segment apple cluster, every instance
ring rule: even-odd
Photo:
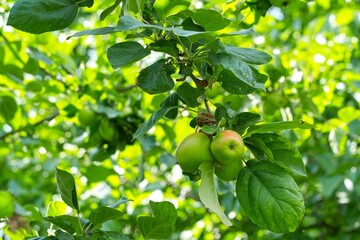
[[[196,132],[189,135],[180,143],[176,150],[175,156],[178,163],[184,172],[193,173],[198,172],[198,169],[202,162],[207,161],[214,161],[215,169],[214,169],[216,176],[225,181],[230,181],[235,179],[243,167],[242,157],[244,152],[244,143],[242,137],[237,132],[230,130],[225,130],[218,133],[212,140],[204,133],[200,132]]]

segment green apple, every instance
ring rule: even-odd
[[[213,140],[211,144],[211,151],[217,162],[224,164],[229,164],[235,161],[241,161],[241,157],[243,156],[244,150],[244,143],[242,138],[237,132],[230,130],[224,130],[216,135]]]
[[[272,92],[270,93],[269,93],[262,98],[263,110],[265,114],[272,114],[277,111],[281,108],[285,107],[287,105],[287,101],[284,96],[282,92]]]
[[[243,163],[241,159],[240,157],[240,159],[236,159],[236,160],[228,164],[224,164],[216,163],[215,168],[215,175],[224,181],[231,181],[235,179],[237,179],[236,178],[243,167]]]
[[[102,138],[109,142],[110,142],[116,139],[118,135],[116,129],[107,118],[105,118],[101,120],[99,128],[99,132]]]
[[[176,150],[175,155],[177,161],[180,166],[184,172],[197,172],[199,167],[202,162],[207,161],[213,161],[214,158],[212,154],[210,149],[211,141],[208,136],[201,132],[197,132],[189,135],[180,143]]]
[[[96,117],[96,115],[92,110],[88,109],[82,109],[78,114],[78,120],[81,124],[83,126],[88,126],[93,124]]]

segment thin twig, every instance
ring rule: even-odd
[[[127,91],[131,90],[136,87],[138,86],[135,84],[134,84],[120,88],[117,90],[119,93],[123,93]]]
[[[35,127],[47,121],[50,121],[57,117],[60,114],[58,110],[57,111],[50,115],[46,117],[45,118],[38,121],[31,125],[33,127]],[[12,131],[8,132],[1,136],[0,135],[0,140],[4,140],[7,136],[12,135],[19,132],[26,131],[29,127],[30,126],[25,126],[27,127],[20,128],[14,131]]]
[[[206,98],[205,94],[203,94],[204,103],[206,108],[209,114],[210,113],[211,115],[211,110],[209,106],[207,96]]]

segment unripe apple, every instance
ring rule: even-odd
[[[214,158],[212,154],[210,149],[211,141],[205,134],[200,132],[196,132],[189,135],[180,143],[176,150],[175,155],[177,161],[180,166],[184,172],[197,172],[199,167],[202,162],[207,161],[213,161]]]
[[[211,144],[211,151],[217,162],[224,164],[229,164],[236,161],[241,161],[241,157],[243,156],[244,150],[244,143],[242,138],[237,132],[230,130],[224,130],[216,135],[213,140]]]
[[[243,163],[241,159],[242,158],[240,158],[228,164],[224,164],[218,163],[215,165],[215,175],[224,181],[231,181],[235,179],[237,179],[236,178],[243,167]]]
[[[118,136],[118,134],[115,127],[113,126],[107,118],[105,118],[101,120],[99,128],[99,132],[102,138],[109,142],[116,140],[116,139]]]
[[[81,124],[83,126],[88,126],[94,123],[94,121],[96,117],[96,115],[92,110],[88,109],[82,109],[78,114],[78,120]]]

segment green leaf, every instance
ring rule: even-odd
[[[251,67],[239,58],[230,54],[224,53],[217,53],[215,54],[211,54],[210,58],[213,64],[217,65],[221,64],[226,70],[221,72],[218,80],[227,88],[226,90],[230,89],[230,93],[238,94],[249,93],[245,85],[246,85],[252,88],[265,90],[264,84],[257,81],[257,78]],[[228,71],[229,71],[234,75],[232,78]],[[231,85],[233,85],[234,90],[231,90]]]
[[[235,121],[234,119],[233,129],[242,135],[248,127],[249,127],[257,123],[261,120],[260,117],[260,115],[249,112],[241,112],[234,117]]]
[[[321,185],[322,194],[324,197],[324,198],[328,199],[332,197],[333,197],[334,192],[337,190],[343,181],[343,176],[337,175],[333,176],[322,176],[319,178],[319,182]]]
[[[183,37],[193,37],[190,39],[194,40],[200,38],[210,38],[214,36],[214,34],[210,32],[203,32],[199,31],[185,30],[181,28],[168,28],[165,30],[170,31],[172,31],[175,35]]]
[[[122,233],[114,231],[104,231],[103,233],[107,236],[111,238],[111,239],[122,240],[129,240],[131,239]]]
[[[87,166],[86,171],[84,171],[83,175],[86,177],[89,183],[99,182],[102,181],[107,177],[115,174],[115,172],[112,168],[108,168],[101,165],[97,165],[94,164]]]
[[[157,40],[157,41],[150,44],[149,45],[150,50],[167,53],[168,54],[172,56],[177,57],[179,52],[179,49],[177,48],[177,44],[175,40],[171,40],[159,39],[161,40]]]
[[[255,88],[249,85],[233,73],[232,71],[224,69],[220,73],[217,80],[219,81],[223,89],[230,93],[240,95],[245,95],[254,92],[258,89],[264,90],[264,84],[256,83],[257,84],[257,88]]]
[[[77,3],[79,7],[87,7],[89,8],[93,6],[94,2],[94,0],[76,0],[76,4]]]
[[[178,107],[177,109],[179,98],[179,97],[177,93],[173,93],[169,96],[160,104],[161,108],[171,108],[165,116],[166,117],[171,119],[175,119],[177,117],[178,111]]]
[[[148,25],[139,21],[128,15],[127,15],[120,17],[118,25],[115,28],[116,31],[124,31],[131,30],[143,27],[148,27]]]
[[[151,117],[145,122],[141,124],[134,134],[132,140],[134,140],[140,136],[144,134],[152,128],[156,122],[157,122],[163,117],[170,111],[173,109],[177,108],[177,106],[173,107],[164,107],[160,109],[153,113]]]
[[[145,1],[147,0],[134,0],[132,1],[126,1],[126,7],[127,11],[129,11],[135,14],[137,14],[141,15],[142,11],[143,12],[145,5]]]
[[[99,207],[99,208],[91,212],[89,219],[95,226],[95,227],[99,226],[105,222],[107,221],[121,217],[124,213],[116,209],[104,206],[103,207]]]
[[[15,99],[12,96],[8,95],[0,95],[0,115],[6,120],[4,121],[8,121],[14,118],[18,108],[18,106]]]
[[[172,233],[173,225],[166,223],[162,222],[159,218],[148,216],[142,216],[137,219],[138,225],[138,227],[144,239],[164,239],[169,237]]]
[[[100,20],[103,20],[110,14],[119,6],[122,1],[123,0],[115,0],[114,4],[107,8],[102,12],[101,12],[100,16]]]
[[[272,56],[262,51],[254,49],[249,48],[245,48],[235,47],[226,46],[224,50],[225,50],[225,52],[230,54],[236,57],[238,57],[243,61],[252,64],[259,64],[257,65],[265,64],[271,61],[272,60]]]
[[[5,191],[0,191],[0,200],[1,198],[0,205],[0,218],[9,218],[13,215],[14,211],[14,199],[10,193]]]
[[[201,181],[199,189],[199,196],[202,203],[208,208],[217,214],[221,220],[224,225],[228,226],[232,226],[232,224],[221,208],[218,199],[217,192],[214,179],[214,163],[209,161],[204,161],[199,167],[199,168],[201,175]]]
[[[211,32],[196,31],[181,29],[183,28],[173,27],[164,27],[159,25],[147,24],[144,23],[130,16],[126,15],[126,16],[121,16],[118,24],[115,28],[114,31],[123,31],[134,30],[140,28],[145,28],[161,30],[168,32],[172,32],[174,34],[178,36],[192,38],[192,40],[194,40],[200,38],[209,38],[216,34],[214,34]]]
[[[58,185],[62,200],[69,206],[73,208],[79,213],[79,208],[76,190],[75,181],[72,175],[65,171],[56,168],[55,173],[57,184]]]
[[[59,231],[58,229],[55,233],[56,239],[67,240],[74,240],[74,239],[73,235],[70,234],[63,231],[59,229]]]
[[[252,28],[248,29],[244,29],[239,31],[227,33],[223,33],[218,36],[220,37],[234,36],[241,35],[248,35],[255,32]]]
[[[208,9],[197,9],[192,17],[195,23],[203,27],[207,31],[215,31],[220,30],[224,28],[230,24],[230,20],[223,17],[223,15],[218,12],[214,10]]]
[[[78,218],[73,216],[65,215],[60,215],[62,216],[57,216],[53,217],[49,216],[44,218],[45,220],[50,222],[59,227],[68,233],[73,234],[75,233],[80,236],[80,235],[84,234],[82,232],[82,226],[81,226]]]
[[[79,37],[89,35],[102,35],[109,34],[115,32],[115,27],[103,27],[101,28],[92,29],[88,30],[84,30],[76,33],[67,38],[68,39],[72,38],[73,37]]]
[[[303,160],[301,155],[291,142],[286,138],[280,135],[273,133],[265,133],[261,134],[257,133],[250,136],[252,137],[243,138],[246,145],[251,151],[257,153],[256,157],[262,160],[265,156],[268,160],[290,172],[302,176],[306,176],[306,173]],[[261,155],[261,151],[263,152]]]
[[[248,161],[246,166],[239,174],[236,185],[236,191],[237,197],[246,215],[248,215],[253,222],[261,227],[277,233],[283,233],[295,231],[297,227],[302,220],[304,215],[305,209],[303,196],[293,178],[283,169],[267,161],[258,162],[252,161]]]
[[[52,216],[52,217],[56,216],[65,215],[67,212],[66,207],[67,209],[67,205],[63,202],[57,201],[51,201],[48,205],[47,207],[46,214],[47,217]]]
[[[154,8],[156,9],[158,16],[162,19],[164,19],[169,16],[174,15],[184,10],[188,9],[188,8],[190,5],[190,1],[188,0],[157,0],[156,2],[155,0]]]
[[[126,198],[127,197],[122,197],[121,199],[114,203],[109,206],[111,208],[116,208],[122,204],[127,203],[125,202],[132,201]]]
[[[176,223],[177,215],[176,209],[175,209],[174,205],[170,202],[165,201],[161,202],[157,202],[151,201],[149,203],[153,216],[161,220],[162,222],[173,225]]]
[[[37,34],[53,31],[65,28],[71,24],[76,17],[78,10],[78,6],[75,1],[69,0],[39,0],[35,1],[31,0],[20,0],[15,2],[14,6],[10,9],[10,15],[7,24],[12,26],[17,29],[27,32]]]
[[[217,126],[212,126],[206,125],[201,128],[204,133],[212,135],[212,134],[216,133],[219,129],[219,127]]]
[[[161,59],[141,71],[137,79],[137,85],[144,91],[150,94],[156,94],[166,92],[171,90],[174,86],[174,82],[171,77],[171,74],[174,73],[174,68],[169,64],[167,64],[165,59]]]
[[[265,124],[254,125],[248,128],[246,135],[247,136],[248,136],[254,133],[263,133],[280,131],[298,128],[303,129],[310,129],[316,127],[301,120],[299,121],[289,121],[277,122]]]
[[[200,105],[200,103],[198,100],[198,99],[202,94],[202,93],[201,89],[192,87],[189,83],[185,82],[177,88],[177,92],[182,102],[183,102],[190,107],[196,107]]]
[[[121,67],[139,60],[150,54],[150,51],[146,49],[140,44],[137,42],[133,42],[129,41],[127,42],[118,43],[114,45],[113,45],[108,49],[107,53],[107,57],[113,68],[114,69]]]

